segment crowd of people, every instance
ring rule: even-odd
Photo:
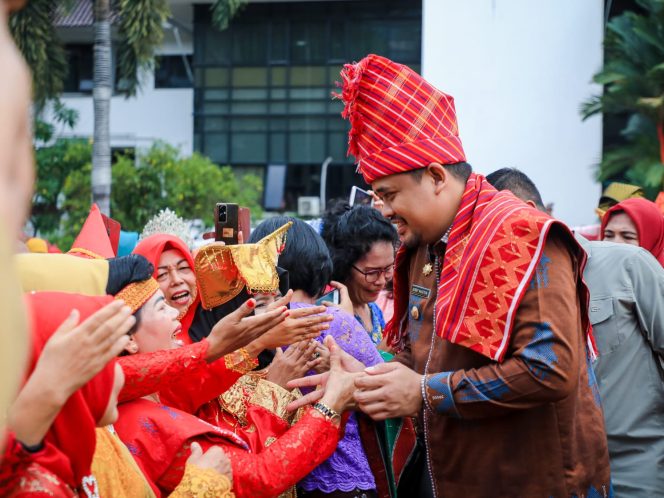
[[[0,136],[0,289],[5,345],[0,351],[0,444],[0,495],[15,497],[397,497],[664,497],[664,213],[636,186],[615,184],[608,187],[598,205],[599,223],[594,231],[573,230],[549,214],[535,184],[520,170],[504,168],[482,177],[466,161],[452,99],[407,67],[375,54],[344,67],[341,74],[342,117],[350,121],[349,149],[374,197],[373,206],[334,202],[316,225],[282,215],[262,221],[235,246],[216,242],[192,249],[184,222],[172,213],[160,213],[150,222],[128,256],[118,256],[118,241],[108,236],[107,219],[94,205],[79,235],[66,255],[15,249],[31,201],[34,177],[30,148],[28,71],[7,33],[6,10],[0,9],[0,65],[5,69]],[[325,300],[331,290],[340,296],[339,303]]]

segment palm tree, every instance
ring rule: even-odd
[[[625,124],[620,132],[625,142],[605,152],[597,177],[601,180],[626,180],[642,186],[653,198],[662,187],[664,178],[664,2],[660,0],[636,0],[643,13],[627,11],[608,22],[605,40],[605,65],[594,77],[595,82],[604,86],[603,94],[592,97],[583,104],[581,111],[584,119],[599,113],[623,119]]]
[[[163,25],[170,15],[170,8],[167,0],[89,0],[94,2],[94,62],[93,75],[94,137],[92,171],[92,200],[97,203],[104,214],[110,214],[111,176],[110,131],[110,100],[113,92],[112,59],[112,26],[117,27],[117,64],[119,79],[116,89],[128,97],[134,96],[140,87],[141,75],[144,71],[154,69],[156,49],[161,45],[163,38]],[[33,72],[34,98],[38,114],[49,100],[58,99],[62,91],[67,68],[65,50],[55,31],[52,20],[57,9],[68,9],[74,0],[30,0],[24,9],[14,14],[10,20],[12,33]],[[213,23],[220,29],[225,29],[232,18],[247,0],[216,0],[212,6]]]

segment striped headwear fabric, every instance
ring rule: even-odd
[[[342,117],[351,121],[348,155],[354,155],[359,169],[368,184],[382,177],[425,167],[431,163],[452,164],[465,161],[465,155],[459,135],[453,97],[438,90],[410,68],[372,53],[356,64],[346,64],[341,72],[341,94],[336,94],[344,103]]]

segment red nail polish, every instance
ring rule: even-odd
[[[252,299],[251,299],[247,302],[247,306],[250,308],[255,308],[256,304],[256,301]]]
[[[288,309],[286,312],[285,310],[284,316],[287,317],[290,315],[290,311]]]

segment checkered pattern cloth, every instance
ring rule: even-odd
[[[346,64],[342,72],[341,94],[335,95],[344,101],[345,107],[342,116],[351,122],[348,153],[354,155],[358,163],[358,169],[368,183],[382,177],[424,167],[433,162],[452,164],[465,161],[465,156],[459,135],[453,98],[435,88],[410,68],[379,56],[371,54],[355,64]]]

